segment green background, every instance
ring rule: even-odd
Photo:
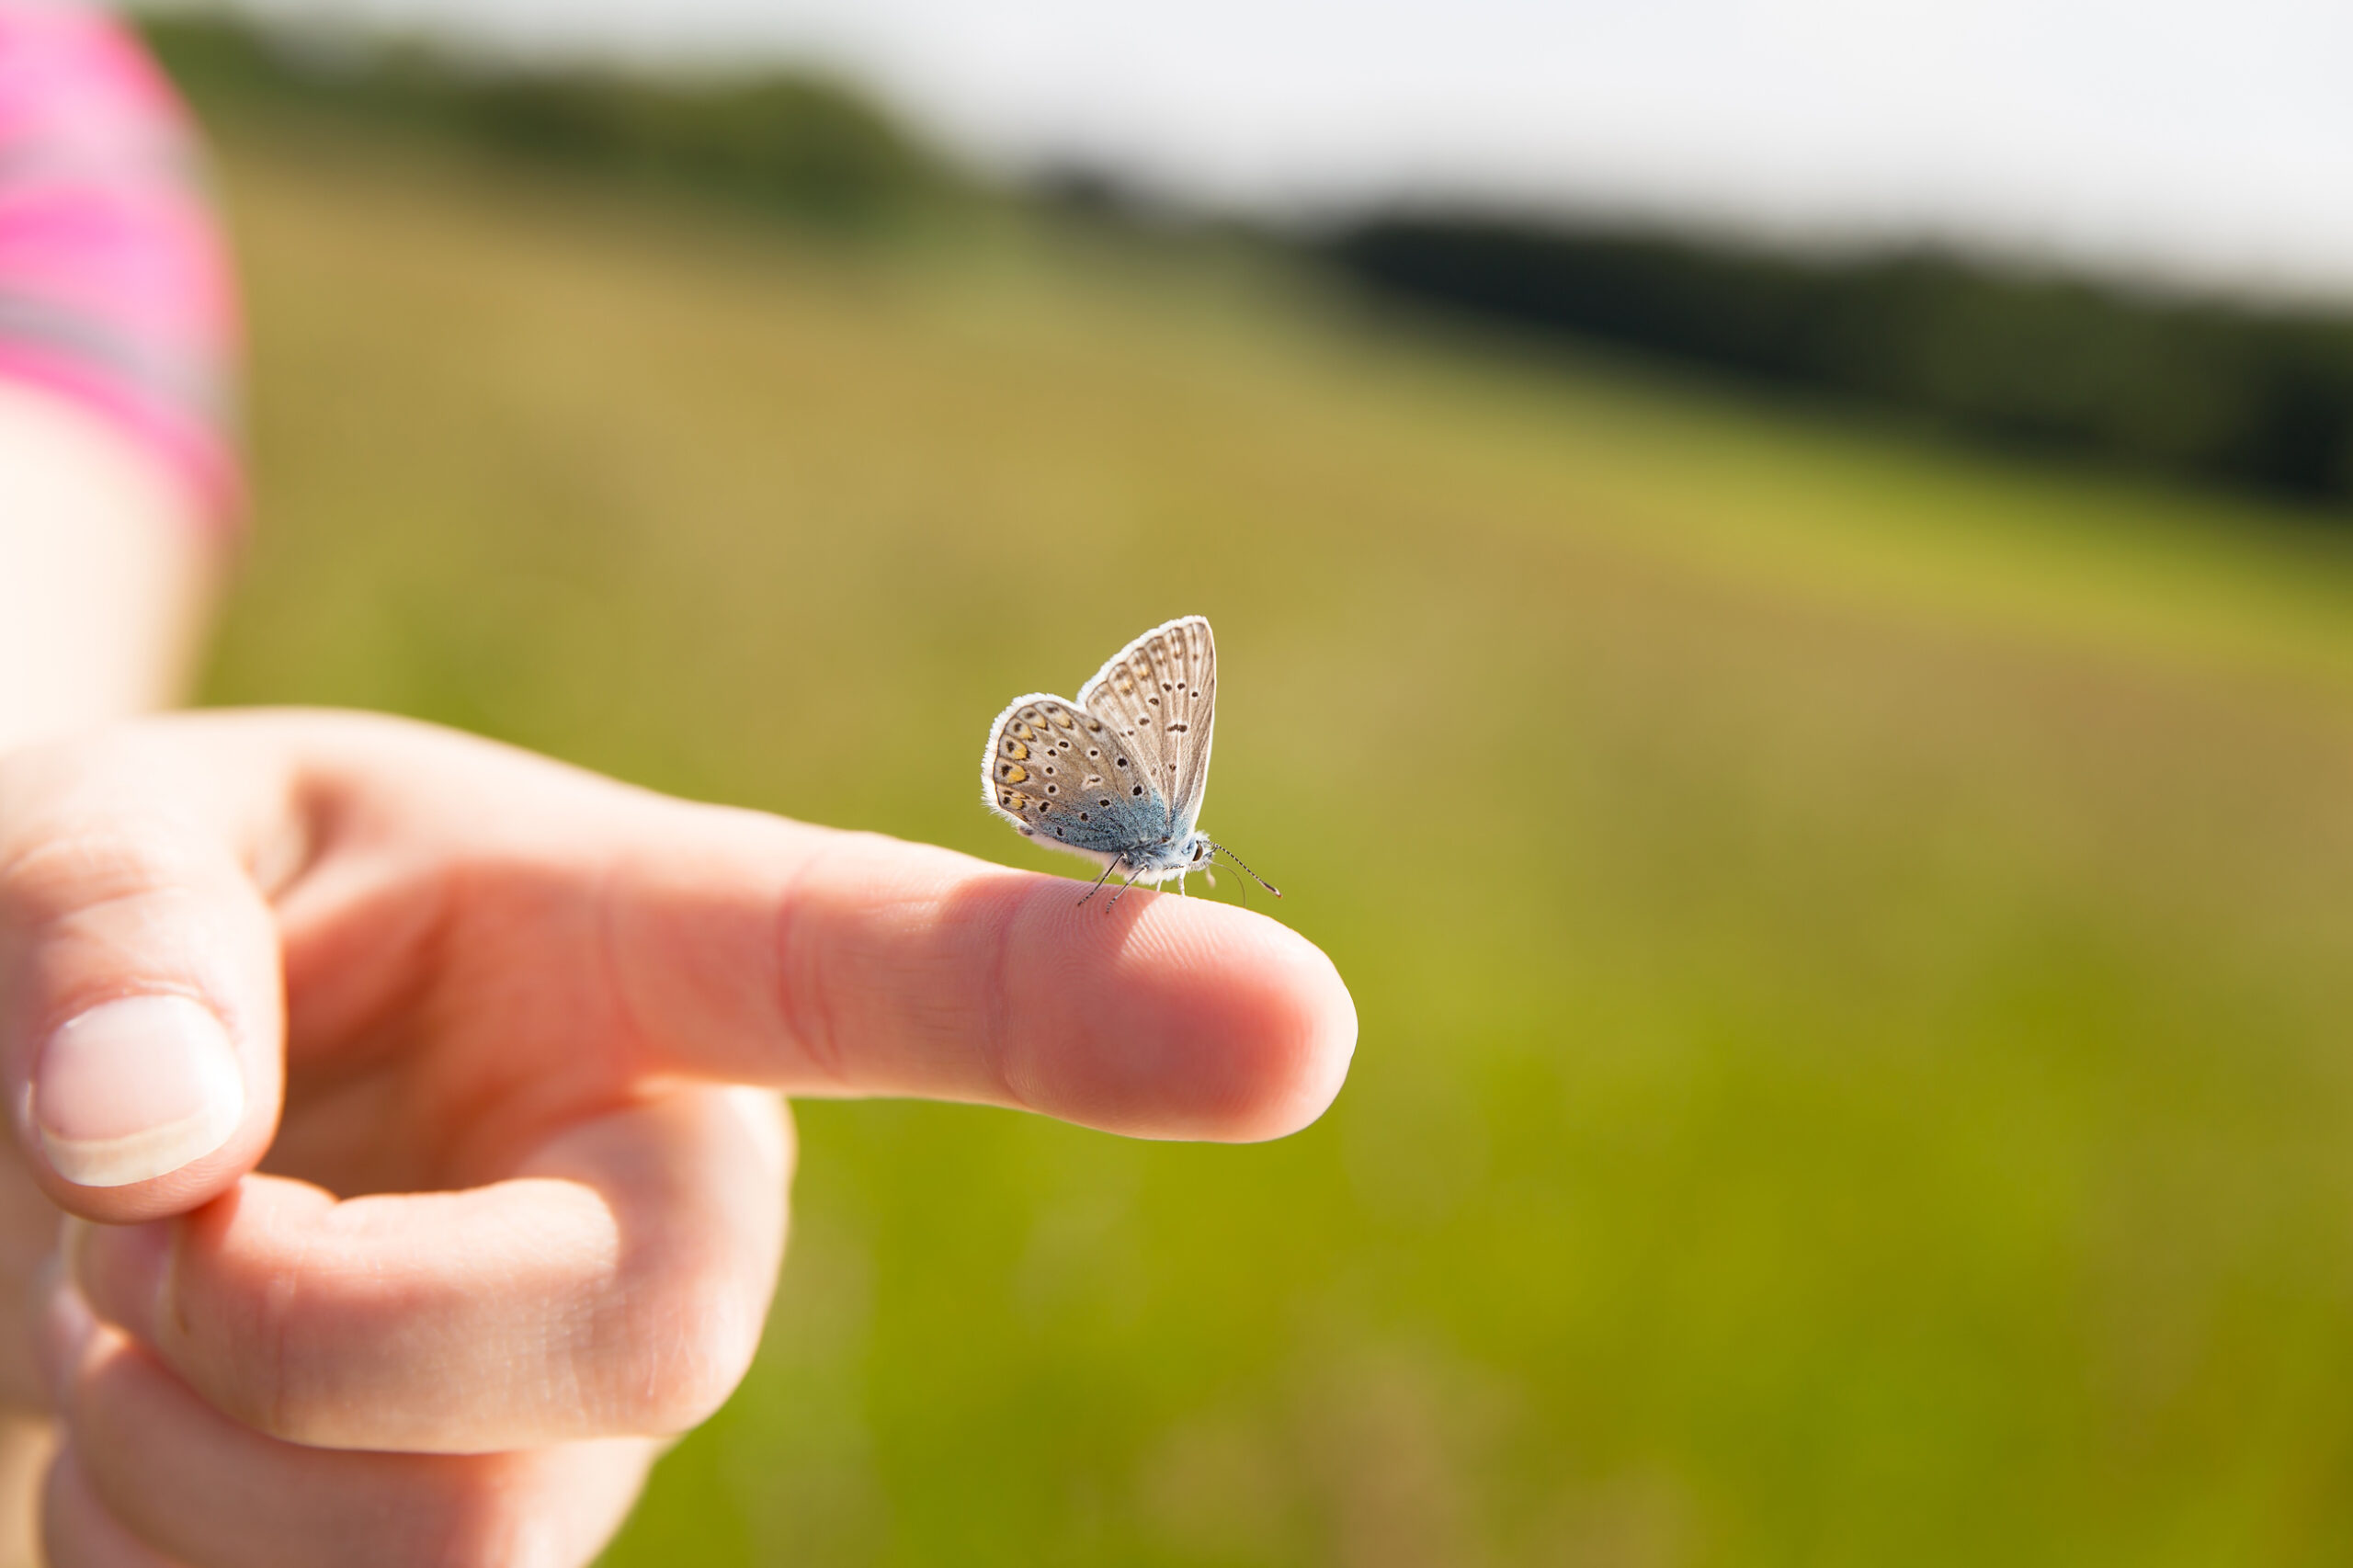
[[[209,677],[209,699],[380,707],[497,735],[651,785],[1068,871],[982,812],[972,774],[989,719],[1013,692],[1074,686],[1128,636],[1178,612],[1212,617],[1224,663],[1218,768],[1204,824],[1287,889],[1276,914],[1329,949],[1357,995],[1363,1033],[1347,1090],[1317,1127],[1264,1148],[1146,1146],[996,1111],[880,1103],[805,1105],[794,1241],[767,1348],[734,1403],[665,1462],[612,1563],[1659,1564],[2342,1562],[2353,1542],[2353,559],[2340,521],[1956,452],[1922,437],[1387,319],[1245,250],[995,211],[870,244],[311,119],[252,114],[217,128],[252,312],[256,535]]]

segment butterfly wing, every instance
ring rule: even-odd
[[[1079,692],[1078,707],[1108,726],[1112,739],[1142,772],[1150,793],[1165,801],[1165,825],[1156,831],[1183,838],[1194,830],[1205,791],[1213,733],[1216,667],[1213,636],[1206,618],[1191,616],[1173,619],[1142,634],[1112,657]]]
[[[1037,841],[1106,863],[1156,841],[1167,832],[1165,802],[1152,790],[1136,749],[1115,741],[1109,722],[1063,698],[1038,692],[1017,699],[995,719],[983,766],[983,799],[989,809]]]

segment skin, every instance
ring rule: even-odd
[[[176,483],[109,426],[50,396],[0,380],[0,758],[28,742],[169,704],[181,696],[213,597],[224,549]],[[60,1213],[23,1175],[0,1170],[0,1564],[37,1562],[38,1497],[52,1444],[46,1400],[32,1371],[29,1283],[56,1244]]]
[[[0,379],[0,753],[37,738],[171,705],[182,696],[226,554],[221,530],[204,526],[180,485],[139,449],[72,405]]]
[[[0,1323],[0,1397],[61,1433],[41,1486],[44,1549],[54,1564],[585,1563],[611,1535],[664,1443],[718,1407],[753,1356],[781,1256],[792,1141],[779,1094],[915,1096],[1023,1108],[1132,1136],[1245,1141],[1282,1135],[1313,1120],[1338,1090],[1356,1036],[1352,1004],[1328,960],[1285,927],[1237,907],[1140,893],[1113,912],[1075,906],[1075,885],[927,847],[666,799],[451,733],[383,718],[287,710],[116,722],[0,753],[0,1075],[15,1115],[12,1165],[0,1178],[0,1240],[26,1307]],[[222,1147],[153,1180],[100,1189],[64,1181],[25,1121],[26,1085],[51,1029],[97,1002],[149,994],[192,999],[228,1028],[245,1090],[245,1113]],[[40,1267],[65,1213],[63,1256]]]

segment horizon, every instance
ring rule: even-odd
[[[1670,227],[1807,249],[1927,245],[2164,288],[2276,298],[2353,301],[2353,206],[2330,197],[2353,186],[2353,95],[2342,92],[2338,64],[2353,55],[2353,16],[2299,0],[2253,0],[2234,8],[2178,0],[2131,11],[2102,0],[1996,0],[1969,9],[1842,0],[1685,0],[1633,15],[1524,0],[1395,1],[1370,6],[1304,0],[1269,10],[1210,0],[1175,27],[1063,0],[1011,0],[983,14],[939,0],[261,0],[224,9],[260,18],[417,32],[477,51],[686,64],[760,61],[825,68],[873,93],[926,134],[1002,176],[1080,165],[1179,207],[1294,221],[1399,204],[1450,202],[1548,217]]]

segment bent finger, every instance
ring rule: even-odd
[[[40,1528],[43,1561],[49,1568],[184,1568],[153,1549],[112,1515],[96,1491],[73,1448],[63,1445],[52,1457],[42,1492]]]
[[[28,1166],[50,1199],[71,1212],[118,1222],[181,1210],[219,1194],[260,1158],[276,1122],[281,1090],[281,987],[275,921],[223,817],[238,809],[218,799],[209,771],[150,734],[124,733],[99,742],[16,756],[0,772],[0,1065]]]
[[[69,1289],[52,1301],[66,1440],[51,1479],[51,1535],[70,1538],[76,1561],[122,1563],[129,1568],[176,1561],[196,1568],[305,1568],[317,1563],[563,1568],[590,1561],[624,1518],[661,1444],[650,1439],[618,1439],[517,1453],[453,1456],[347,1452],[302,1447],[264,1436],[223,1416],[129,1337],[97,1324]]]
[[[76,1227],[69,1249],[74,1278],[99,1317],[130,1332],[220,1410],[263,1434],[320,1447],[449,1453],[484,1452],[595,1437],[678,1433],[707,1417],[733,1390],[756,1349],[780,1259],[790,1145],[778,1101],[758,1090],[693,1087],[575,1126],[538,1152],[514,1178],[460,1192],[374,1196],[341,1201],[309,1185],[258,1175],[196,1214],[135,1228]]]

